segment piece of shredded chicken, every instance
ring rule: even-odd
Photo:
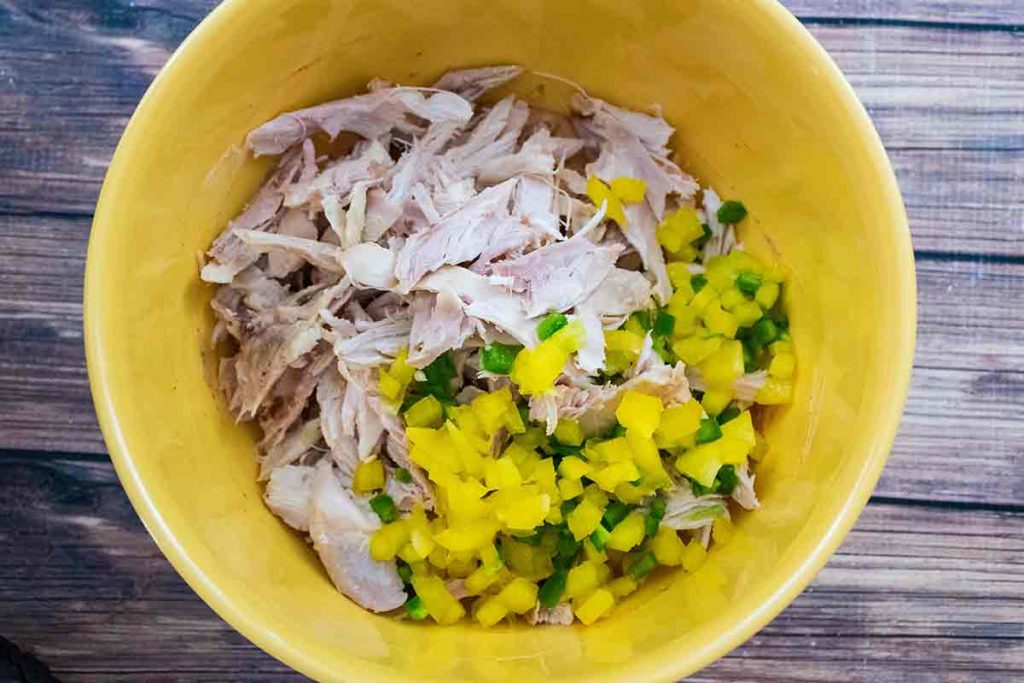
[[[618,386],[594,381],[605,365],[604,331],[618,328],[632,312],[666,301],[672,290],[654,230],[669,209],[695,203],[696,183],[671,160],[667,143],[674,129],[660,116],[626,110],[580,94],[569,117],[537,109],[513,95],[482,105],[481,97],[519,76],[521,67],[508,65],[449,72],[427,89],[373,81],[367,93],[283,114],[251,131],[246,143],[254,156],[281,155],[263,186],[211,246],[200,277],[218,288],[211,305],[218,321],[213,340],[228,349],[220,367],[220,383],[236,419],[260,421],[260,478],[266,481],[266,505],[292,527],[307,534],[338,590],[373,612],[397,609],[407,599],[394,562],[372,561],[367,548],[380,520],[351,488],[358,463],[380,459],[388,472],[386,491],[402,512],[434,505],[431,483],[408,455],[402,421],[377,388],[381,370],[407,348],[409,365],[420,369],[454,349],[461,386],[452,388],[463,401],[508,382],[481,372],[475,350],[494,340],[536,346],[538,319],[553,310],[582,321],[586,342],[553,391],[530,398],[530,415],[553,431],[560,418],[578,419],[588,434],[608,428],[623,392],[637,387],[671,405],[689,400],[691,387],[702,388],[699,372],[660,361],[648,342],[633,372]],[[646,198],[625,207],[628,227],[617,226],[586,197],[586,178],[593,174],[605,180],[626,176],[646,182]],[[720,497],[695,498],[684,485],[669,503],[664,523],[678,529],[704,531],[724,506]],[[719,199],[708,191],[706,213],[712,233],[704,255],[727,252],[736,238],[713,217]],[[570,624],[573,611],[565,603],[551,610],[538,607],[527,616],[533,624]],[[732,496],[742,507],[757,508],[752,476],[744,468]],[[752,398],[765,379],[757,374],[742,378],[736,395]],[[356,141],[347,146],[338,138],[328,154],[322,143],[344,133]]]

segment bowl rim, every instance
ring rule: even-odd
[[[100,300],[110,215],[120,198],[119,182],[144,142],[142,129],[150,111],[159,108],[165,97],[164,84],[188,77],[180,71],[184,54],[212,41],[242,13],[250,10],[245,0],[225,0],[204,18],[174,52],[144,94],[119,141],[102,186],[89,237],[84,288],[84,337],[89,381],[98,421],[116,471],[136,513],[164,555],[183,579],[227,623],[264,651],[301,673],[319,679],[349,678],[370,681],[395,680],[373,665],[353,659],[343,670],[323,665],[314,655],[282,638],[225,591],[190,558],[187,549],[153,501],[133,461],[115,410],[104,347],[105,326]],[[894,304],[897,319],[906,321],[887,349],[901,367],[884,399],[888,400],[873,448],[867,456],[852,490],[824,533],[794,565],[788,579],[775,587],[759,607],[682,657],[666,651],[667,647],[651,651],[617,668],[614,674],[624,680],[640,677],[650,680],[674,680],[699,670],[745,642],[788,606],[806,587],[840,545],[866,505],[888,459],[909,390],[916,333],[916,280],[909,226],[896,178],[879,136],[861,102],[832,58],[795,16],[776,0],[748,0],[756,9],[787,29],[791,38],[813,54],[817,65],[838,88],[840,98],[881,185],[880,202],[887,207],[893,226],[896,263]]]

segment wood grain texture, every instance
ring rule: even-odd
[[[734,654],[701,673],[699,680],[733,681],[902,680],[924,666],[935,680],[996,680],[995,673],[1024,675],[1024,563],[1024,514],[966,510],[949,517],[934,514],[934,508],[873,503],[843,546],[812,586],[774,622]],[[118,680],[164,673],[160,680],[212,679],[234,671],[267,678],[285,677],[286,669],[252,647],[212,613],[173,572],[136,519],[107,461],[42,457],[29,453],[8,454],[0,462],[6,475],[0,480],[0,518],[11,519],[0,539],[0,622],[7,638],[28,645],[61,676],[76,680]]]
[[[751,641],[694,678],[709,681],[1024,681],[1024,397],[1024,89],[1024,3],[1019,0],[784,0],[831,53],[863,100],[888,148],[907,203],[918,261],[920,316],[916,368],[903,425],[875,497],[845,544],[809,590]],[[104,455],[89,396],[82,349],[81,282],[91,213],[107,163],[132,110],[158,68],[217,0],[0,0],[0,634],[39,654],[65,681],[297,680],[296,674],[252,646],[213,614],[174,573],[138,522]]]

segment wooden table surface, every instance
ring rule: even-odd
[[[917,258],[920,316],[915,375],[902,427],[878,489],[854,531],[810,588],[759,634],[694,680],[849,681],[1024,681],[1024,108],[1024,0],[788,0],[789,5],[837,60],[865,103],[886,143],[908,206]],[[123,126],[152,77],[176,46],[215,4],[214,0],[0,0],[0,635],[40,657],[62,680],[254,680],[295,678],[295,674],[239,636],[196,597],[162,557],[129,505],[107,458],[91,405],[83,356],[81,288],[90,222],[100,183]]]

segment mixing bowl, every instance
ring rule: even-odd
[[[904,211],[891,168],[867,116],[832,61],[792,16],[773,0],[418,0],[231,0],[214,11],[186,41],[154,82],[124,133],[102,190],[90,241],[86,283],[86,335],[90,376],[99,419],[119,476],[141,518],[174,567],[215,611],[264,650],[313,678],[354,680],[666,680],[693,672],[743,642],[786,606],[819,570],[855,521],[879,477],[897,427],[911,367],[915,320],[914,263]],[[246,132],[280,112],[357,92],[374,76],[409,84],[427,84],[448,68],[513,62],[577,82],[593,94],[638,109],[658,104],[677,131],[672,143],[684,168],[751,209],[743,234],[751,249],[790,272],[787,298],[799,363],[795,402],[772,413],[767,433],[771,448],[757,474],[762,510],[738,516],[736,537],[712,552],[710,562],[696,574],[670,573],[648,584],[604,621],[588,628],[432,626],[368,614],[336,592],[307,543],[265,510],[256,478],[253,430],[234,423],[211,380],[215,359],[209,345],[211,288],[199,282],[197,257],[257,187],[269,161],[253,161],[242,147]],[[523,86],[533,98],[550,98],[557,82],[535,77]]]

